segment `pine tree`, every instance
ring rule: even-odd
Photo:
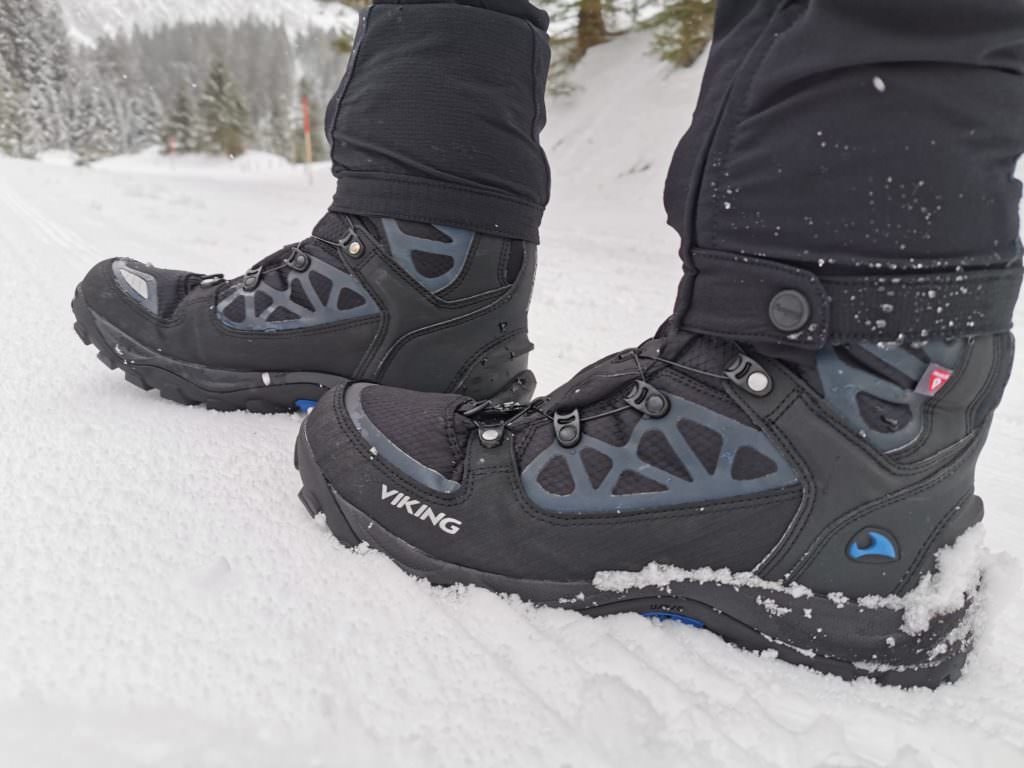
[[[136,87],[127,100],[125,146],[128,151],[137,151],[163,141],[162,128],[164,122],[163,109],[153,87]]]
[[[47,125],[49,114],[49,102],[47,90],[44,86],[37,85],[29,89],[19,102],[18,121],[21,127],[20,132],[19,155],[30,158],[49,148],[49,132]]]
[[[0,57],[0,153],[14,155],[18,153],[20,145],[20,127],[18,119],[20,98],[12,78],[3,59]]]
[[[60,9],[54,6],[47,9],[42,9],[42,23],[39,36],[39,43],[42,49],[44,77],[59,91],[63,89],[64,84],[68,81],[71,70],[72,52],[67,30]]]
[[[245,142],[249,135],[247,110],[222,60],[216,58],[212,65],[198,105],[199,117],[199,148],[205,151],[222,153],[232,157],[242,154],[245,150]]]
[[[181,152],[191,152],[197,150],[195,117],[193,104],[187,93],[180,90],[175,99],[174,105],[164,124],[161,135],[162,140],[168,152],[172,151]]]
[[[12,153],[19,156],[31,156],[46,148],[49,121],[45,106],[48,99],[44,89],[48,82],[44,56],[48,46],[44,42],[44,14],[38,0],[2,0],[0,7],[0,57],[6,68],[11,84],[12,95],[7,108],[13,112],[14,134]]]
[[[81,67],[70,96],[70,146],[83,162],[90,162],[99,158],[115,154],[123,149],[124,137],[118,122],[115,102],[110,88],[100,76],[97,67]]]
[[[715,0],[673,0],[648,23],[655,28],[654,49],[663,59],[679,66],[690,67],[701,54],[712,38],[715,12]]]
[[[46,35],[44,28],[44,13],[37,0],[4,0],[0,10],[0,56],[5,62],[12,78],[26,89],[39,84],[45,79],[43,57],[47,47],[44,43]]]
[[[292,121],[285,103],[280,99],[275,99],[271,109],[271,113],[268,119],[264,121],[265,127],[262,148],[284,157],[290,157],[292,146]]]

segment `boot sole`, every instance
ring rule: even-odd
[[[303,423],[296,446],[295,465],[303,479],[299,499],[313,517],[323,513],[329,529],[344,546],[355,547],[364,543],[386,554],[408,573],[439,586],[469,583],[498,593],[515,594],[538,605],[576,610],[592,616],[634,613],[661,620],[672,620],[711,631],[733,645],[848,680],[867,678],[887,686],[935,688],[958,680],[973,644],[973,597],[969,597],[959,611],[935,617],[925,632],[911,636],[902,631],[903,610],[883,607],[867,608],[835,596],[814,595],[807,590],[788,590],[702,580],[674,581],[666,585],[616,592],[600,590],[592,582],[576,581],[560,582],[522,579],[481,571],[441,561],[403,541],[346,500],[329,483],[314,459]]]
[[[292,371],[281,372],[220,369],[189,363],[169,357],[142,344],[92,310],[78,287],[71,305],[75,319],[74,330],[82,342],[97,348],[97,357],[109,370],[120,369],[126,381],[146,391],[156,390],[161,397],[183,405],[202,405],[211,410],[228,411],[244,410],[257,413],[280,413],[310,410],[328,389],[347,382],[346,377],[316,372]],[[490,397],[497,402],[518,399],[533,392],[536,382],[532,372],[524,371]]]

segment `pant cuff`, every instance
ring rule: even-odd
[[[410,177],[345,173],[339,176],[331,211],[356,215],[380,216],[467,229],[480,233],[537,243],[544,208],[491,192]]]

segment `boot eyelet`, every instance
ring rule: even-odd
[[[570,412],[556,412],[553,417],[553,425],[557,442],[564,448],[574,448],[579,444],[582,438],[582,425],[579,410],[576,409]]]
[[[504,425],[498,424],[485,424],[479,426],[479,438],[482,445],[487,448],[494,448],[499,446],[503,442],[505,430]]]
[[[346,250],[349,255],[356,258],[360,257],[363,252],[363,245],[358,240],[354,240],[347,245]]]
[[[288,260],[288,266],[298,272],[303,272],[310,266],[311,258],[305,253],[301,251],[296,251]]]
[[[259,284],[261,276],[262,268],[260,267],[255,267],[246,272],[241,284],[242,289],[247,292],[253,292]]]
[[[724,373],[727,378],[731,380],[745,391],[757,397],[765,397],[773,391],[773,381],[769,373],[757,362],[748,356],[740,354],[730,364]]]
[[[748,376],[746,383],[748,389],[755,393],[764,393],[771,387],[771,381],[765,373],[760,371],[755,371]]]
[[[671,405],[668,397],[646,381],[639,380],[633,383],[632,388],[625,398],[627,405],[652,418],[662,418],[669,412]]]

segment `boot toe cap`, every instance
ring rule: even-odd
[[[90,308],[115,324],[138,319],[140,310],[155,319],[167,319],[172,315],[182,299],[197,282],[197,276],[187,272],[157,268],[131,259],[115,258],[100,262],[91,269],[81,283],[81,291]]]
[[[465,437],[468,433],[453,411],[467,399],[456,395],[422,393],[363,383],[353,383],[335,389],[324,398],[308,418],[307,435],[316,460],[329,480],[339,489],[362,485],[369,475],[393,476],[438,493],[450,494],[459,490]]]

